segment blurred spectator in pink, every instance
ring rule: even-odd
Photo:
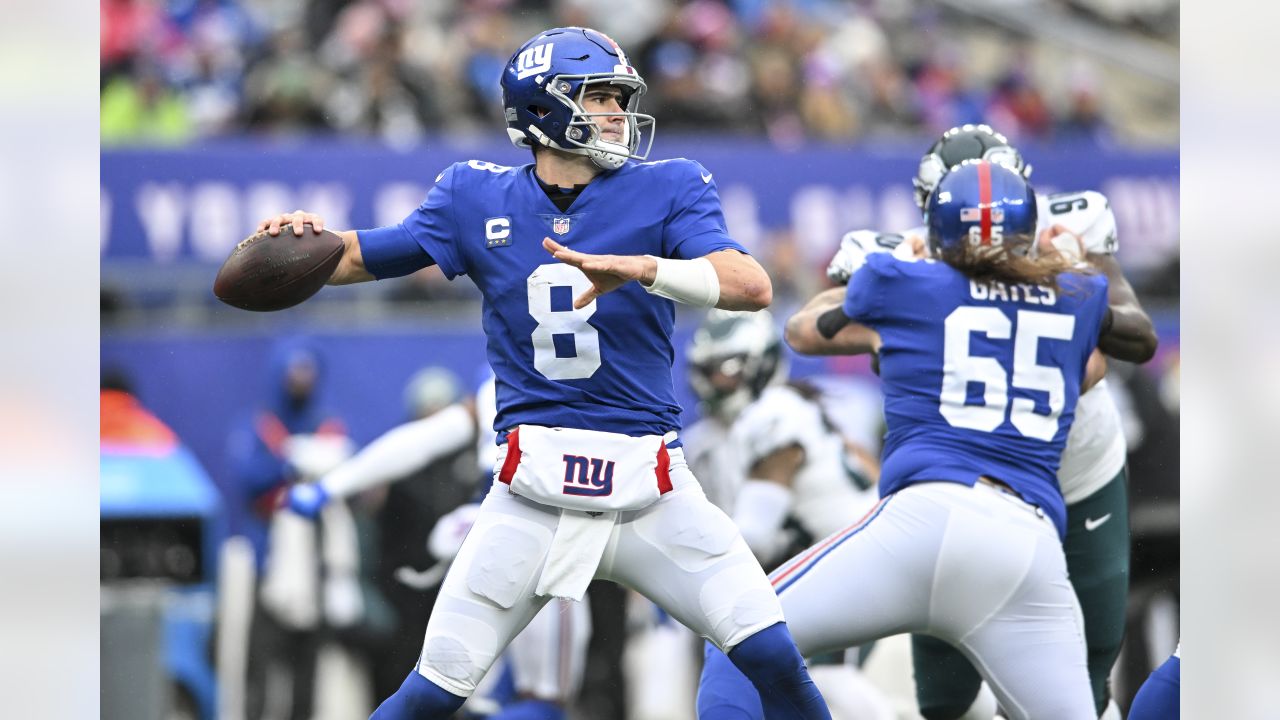
[[[100,76],[105,79],[119,72],[129,73],[138,69],[132,66],[136,56],[141,55],[160,58],[182,43],[182,37],[166,13],[164,3],[158,0],[102,0],[100,7]]]

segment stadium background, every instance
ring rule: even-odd
[[[411,373],[426,365],[446,365],[470,383],[484,359],[475,291],[465,282],[446,284],[434,268],[397,281],[326,290],[303,306],[274,315],[252,315],[219,305],[209,291],[213,273],[234,244],[263,216],[299,207],[319,212],[335,227],[363,227],[396,221],[420,200],[435,173],[457,159],[522,164],[527,156],[504,142],[496,78],[511,49],[543,26],[585,23],[612,34],[651,85],[641,108],[659,118],[653,158],[692,156],[716,174],[731,232],[772,272],[779,318],[823,285],[821,271],[841,230],[857,227],[902,228],[916,224],[909,182],[921,153],[947,126],[985,120],[1008,134],[1035,168],[1032,179],[1040,191],[1096,188],[1109,196],[1120,228],[1120,260],[1158,324],[1161,354],[1142,369],[1116,368],[1135,401],[1130,409],[1135,541],[1133,623],[1121,670],[1130,685],[1169,650],[1169,613],[1176,624],[1177,512],[1178,231],[1177,4],[1158,0],[967,2],[549,2],[193,1],[103,0],[101,32],[102,367],[127,371],[142,402],[175,431],[218,488],[227,483],[226,442],[232,422],[260,400],[269,348],[281,335],[307,335],[319,342],[329,370],[321,399],[344,418],[359,445],[404,419],[401,392]],[[174,645],[208,640],[158,629],[153,637],[167,649],[138,659],[158,697],[172,697],[165,658],[183,655]],[[862,362],[796,359],[797,375],[867,376]],[[207,516],[213,544],[240,521],[225,502]],[[213,599],[189,578],[186,607],[197,617],[211,617]],[[115,543],[120,527],[145,525],[126,514],[103,525],[103,545]],[[103,589],[130,589],[146,582],[104,569]],[[103,717],[122,687],[104,662]],[[677,341],[682,348],[697,317],[682,312]],[[103,601],[104,630],[124,610]],[[677,381],[690,421],[695,416],[688,387]],[[175,596],[162,593],[145,602],[167,609]],[[103,632],[103,656],[120,651]],[[139,530],[132,542],[164,542]],[[200,581],[212,580],[213,564],[203,564]]]

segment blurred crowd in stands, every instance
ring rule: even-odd
[[[204,138],[233,135],[284,136],[306,133],[340,133],[408,145],[433,132],[492,133],[501,121],[498,78],[513,49],[538,30],[555,25],[589,25],[613,34],[645,77],[651,89],[641,108],[656,115],[663,131],[709,131],[767,136],[780,146],[803,141],[935,135],[956,124],[986,120],[1015,140],[1090,140],[1103,143],[1132,131],[1107,108],[1109,68],[1080,51],[1045,55],[1043,39],[1008,31],[956,9],[962,3],[914,0],[430,0],[101,0],[101,131],[104,146],[183,144]],[[1037,0],[1090,22],[1176,44],[1176,3],[1172,31],[1134,15],[1098,15],[1098,0]]]

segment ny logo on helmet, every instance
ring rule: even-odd
[[[517,79],[524,79],[530,76],[545,72],[551,69],[553,43],[547,43],[524,50],[520,53],[517,60]]]

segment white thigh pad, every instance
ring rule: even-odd
[[[671,496],[671,501],[663,503],[657,512],[650,512],[638,517],[634,523],[635,532],[648,543],[657,548],[686,572],[696,573],[708,568],[729,552],[740,539],[739,530],[726,515],[703,497],[698,503],[683,497]]]
[[[520,598],[531,594],[553,535],[545,527],[509,516],[497,515],[495,520],[473,529],[472,534],[479,533],[466,568],[466,587],[473,593],[488,600],[505,609],[511,608]]]

